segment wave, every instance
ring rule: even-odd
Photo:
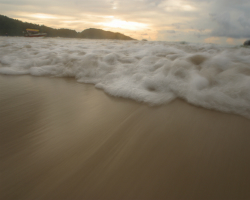
[[[192,104],[206,108],[243,115],[250,119],[250,49],[241,47],[225,47],[209,44],[200,44],[134,41],[100,40],[71,39],[57,38],[43,38],[0,37],[0,74],[16,75],[29,74],[35,76],[73,77],[79,82],[95,84],[96,87],[102,89],[109,94],[114,96],[128,98],[141,102],[145,102],[153,105],[157,105],[167,103],[179,97]]]

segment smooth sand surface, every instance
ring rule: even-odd
[[[109,96],[102,91],[95,89],[93,85],[80,84],[71,79],[23,76],[6,76],[0,75],[0,167],[1,172],[0,183],[0,200],[34,200],[85,199],[90,200],[105,199],[109,200],[134,199],[172,199],[193,199],[202,200],[209,199],[213,200],[218,199],[250,199],[250,120],[240,116],[222,113],[192,106],[181,100],[177,100],[167,105],[152,107],[129,100]]]

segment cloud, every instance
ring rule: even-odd
[[[177,32],[174,30],[167,30],[167,33],[174,34]]]
[[[211,36],[218,37],[243,38],[247,38],[250,37],[250,24],[249,20],[250,16],[249,12],[250,8],[250,1],[248,0],[218,0],[220,1],[213,2],[211,7],[210,10],[210,19],[212,23],[211,30]]]
[[[242,27],[246,28],[250,28],[250,22],[249,18],[250,20],[250,15],[245,13],[246,14],[242,14],[238,19],[239,24],[240,23]]]
[[[249,17],[248,17],[244,14],[233,13],[225,12],[226,13],[216,14],[210,15],[212,19],[216,24],[216,25],[212,30],[211,35],[217,37],[221,37],[240,38],[245,38],[250,37],[250,28]],[[233,17],[230,16],[233,15]]]

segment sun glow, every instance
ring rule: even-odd
[[[54,19],[58,18],[52,15],[37,13],[35,14],[29,15],[32,17],[42,19]]]
[[[118,28],[132,30],[139,30],[146,29],[147,27],[147,25],[142,23],[126,21],[121,20],[117,19],[113,19],[112,21],[108,22],[99,23],[97,24],[102,25],[106,27]]]

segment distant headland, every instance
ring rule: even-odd
[[[62,28],[60,29],[56,29],[42,25],[34,24],[20,21],[20,20],[10,18],[6,16],[2,15],[0,15],[0,36],[23,36],[23,31],[24,31],[29,28],[34,29],[38,29],[42,32],[47,33],[47,37],[58,37],[73,38],[77,38],[98,39],[107,39],[128,40],[136,40],[132,38],[123,34],[116,32],[105,31],[100,29],[91,28],[84,30],[81,32],[77,32],[74,30]]]

